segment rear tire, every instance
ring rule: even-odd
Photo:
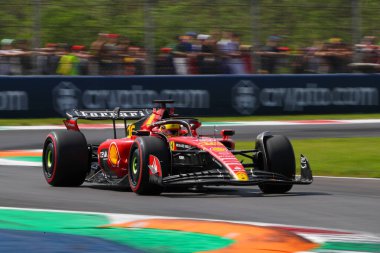
[[[166,176],[168,171],[170,168],[170,154],[168,146],[163,140],[156,137],[145,136],[137,138],[131,148],[128,169],[128,175],[130,186],[132,191],[140,195],[159,195],[163,190],[162,182],[162,178]],[[155,156],[160,163],[156,165],[161,168],[161,177],[154,176],[151,172],[150,174],[149,161],[150,156]]]
[[[74,131],[54,131],[48,135],[45,141],[43,149],[43,172],[47,183],[53,186],[80,186],[84,181],[89,168],[89,153],[86,140],[82,133]]]
[[[266,152],[268,165],[266,171],[281,174],[293,180],[295,179],[295,173],[296,169],[295,162],[295,158],[293,148],[290,142],[287,137],[280,135],[276,135],[266,138],[264,145]],[[280,193],[285,193],[292,189],[292,185],[284,185],[265,183],[263,183],[258,185],[260,189],[263,193],[271,194]]]

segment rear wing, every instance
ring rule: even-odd
[[[82,110],[74,109],[68,112],[66,112],[67,119],[75,119],[98,120],[104,120],[108,119],[115,120],[137,120],[147,116],[151,114],[153,110],[147,109],[136,109],[124,110],[119,108],[115,108],[113,111],[109,110]]]
[[[80,131],[78,126],[77,119],[96,120],[105,120],[109,119],[113,121],[114,138],[117,139],[116,132],[116,127],[115,120],[124,120],[124,126],[126,137],[127,135],[127,120],[138,120],[149,116],[153,112],[149,109],[138,109],[122,110],[118,107],[113,110],[114,111],[108,110],[82,110],[74,109],[66,113],[67,119],[63,121],[65,125],[68,130]]]

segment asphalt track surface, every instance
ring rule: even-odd
[[[290,193],[283,195],[263,195],[257,187],[208,187],[202,190],[192,190],[170,189],[160,196],[138,196],[124,187],[95,185],[85,184],[78,188],[58,188],[49,186],[44,180],[41,168],[33,167],[16,167],[0,166],[0,206],[103,212],[140,214],[213,219],[249,221],[332,228],[370,232],[380,235],[380,180],[316,178],[313,184],[308,186],[295,186]],[[291,139],[298,138],[371,136],[380,136],[380,124],[356,124],[354,125],[278,126],[256,127],[257,126],[232,127],[237,130],[236,139],[253,139],[262,130],[288,135]],[[45,130],[35,130],[31,131],[0,131],[0,150],[41,148],[45,137],[49,131]],[[97,142],[102,138],[112,137],[112,130],[86,130],[89,141]]]

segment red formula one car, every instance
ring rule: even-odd
[[[235,143],[230,137],[234,134],[234,130],[222,130],[220,138],[200,135],[196,131],[202,124],[195,118],[184,118],[176,116],[173,108],[167,108],[166,104],[174,102],[169,100],[156,100],[160,107],[153,109],[121,110],[117,108],[113,111],[103,111],[73,110],[67,114],[67,118],[64,122],[68,130],[51,132],[46,138],[43,149],[43,171],[47,182],[53,186],[80,186],[84,181],[99,183],[129,185],[136,194],[160,194],[167,186],[178,185],[188,186],[207,185],[257,185],[265,193],[284,193],[289,191],[294,184],[310,184],[313,180],[311,171],[307,158],[301,155],[301,176],[296,176],[295,158],[292,146],[288,139],[284,136],[271,134],[264,132],[257,136],[255,149],[249,150],[235,150]],[[98,145],[88,144],[85,137],[78,127],[77,119],[112,119],[114,128],[114,138],[105,140]],[[123,120],[126,137],[116,138],[116,120]],[[127,120],[138,120],[131,124],[127,124]]]

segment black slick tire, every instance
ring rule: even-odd
[[[295,165],[295,158],[293,148],[290,142],[287,137],[280,135],[275,135],[269,137],[265,139],[265,149],[267,157],[267,171],[280,174],[285,176],[288,178],[293,180],[295,177],[296,166]],[[271,194],[280,193],[285,193],[292,189],[293,185],[285,184],[284,185],[278,184],[263,183],[258,185],[260,189],[263,193]]]
[[[54,131],[48,134],[43,147],[43,172],[47,183],[53,186],[80,186],[84,181],[89,169],[89,153],[86,140],[83,134],[80,132],[68,130],[62,131]]]
[[[142,195],[156,195],[160,194],[163,190],[162,183],[158,182],[154,176],[150,172],[149,164],[149,160],[150,156],[156,157],[159,162],[158,166],[160,167],[161,171],[161,179],[166,176],[168,171],[170,167],[170,154],[168,146],[165,141],[157,137],[147,136],[144,136],[137,138],[131,148],[128,166],[128,176],[131,190],[137,194]]]

